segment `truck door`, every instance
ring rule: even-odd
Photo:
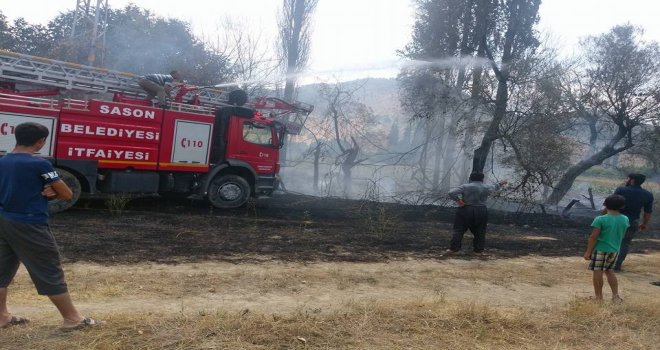
[[[227,149],[227,157],[244,161],[248,163],[256,170],[257,174],[275,174],[275,165],[278,160],[278,155],[279,149],[273,144],[276,139],[276,134],[272,124],[261,123],[252,119],[248,120],[241,118],[235,118],[232,122],[231,129],[233,138],[230,138]]]

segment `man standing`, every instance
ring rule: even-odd
[[[460,186],[449,191],[450,198],[454,200],[459,207],[456,213],[453,230],[454,232],[451,240],[449,252],[454,253],[460,251],[464,234],[469,229],[474,236],[473,247],[474,252],[478,254],[482,253],[485,247],[485,239],[488,217],[488,213],[486,205],[486,201],[490,194],[498,190],[509,182],[506,180],[502,180],[495,184],[487,185],[483,184],[484,174],[476,172],[469,175],[469,183]]]
[[[629,251],[631,242],[637,231],[644,231],[648,228],[648,224],[650,220],[654,199],[652,193],[640,187],[645,181],[646,177],[642,174],[633,173],[628,175],[626,186],[618,187],[614,193],[625,197],[625,206],[620,212],[628,217],[630,225],[625,234],[623,239],[617,260],[614,267],[615,272],[621,271],[621,266]],[[644,210],[643,219],[640,225],[639,220],[642,209]]]
[[[7,306],[7,288],[14,277],[21,261],[27,270],[39,294],[48,296],[59,311],[63,319],[63,329],[75,329],[96,326],[104,322],[81,315],[75,307],[70,296],[61,265],[58,247],[48,225],[48,198],[70,200],[73,193],[60,177],[48,160],[34,156],[45,144],[49,131],[44,125],[33,123],[22,123],[15,127],[16,146],[13,151],[0,158],[0,328],[28,324],[28,319],[10,313]]]
[[[157,96],[161,108],[165,108],[168,106],[167,102],[167,98],[173,87],[175,82],[181,81],[181,74],[175,70],[167,74],[151,74],[140,77],[137,84],[148,93],[147,98],[150,100]]]

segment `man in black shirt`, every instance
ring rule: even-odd
[[[625,199],[625,206],[620,212],[628,217],[630,224],[623,239],[618,257],[614,267],[614,271],[621,271],[621,266],[629,251],[631,242],[637,231],[643,231],[647,230],[651,215],[654,199],[652,193],[640,187],[646,179],[645,175],[633,173],[628,175],[626,186],[619,187],[615,190],[614,194],[622,195]],[[639,220],[642,209],[644,211],[641,225]]]

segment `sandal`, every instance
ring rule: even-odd
[[[87,328],[90,328],[102,325],[106,323],[105,321],[96,320],[92,318],[88,317],[84,317],[79,323],[73,326],[65,326],[61,328],[64,330],[68,330],[66,331],[75,330],[79,330]]]
[[[26,325],[30,322],[27,318],[19,316],[13,316],[12,314],[10,321],[1,327],[2,328],[8,328],[14,326],[22,326]]]

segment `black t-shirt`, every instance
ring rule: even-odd
[[[627,186],[619,187],[615,190],[614,194],[622,195],[626,199],[624,208],[619,211],[628,217],[631,222],[639,220],[642,208],[645,213],[651,213],[654,200],[652,193],[638,186],[633,185],[631,186]]]

